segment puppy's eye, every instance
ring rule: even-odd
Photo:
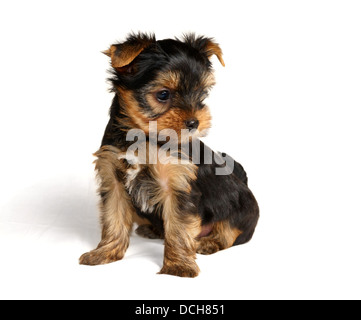
[[[170,99],[170,95],[171,95],[169,90],[165,89],[162,90],[156,93],[156,97],[158,100],[158,101],[163,103],[168,101]]]

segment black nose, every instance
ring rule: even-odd
[[[197,129],[199,125],[199,121],[196,119],[189,119],[185,121],[185,126],[186,124],[187,129],[191,130],[193,129]]]

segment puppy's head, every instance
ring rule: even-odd
[[[179,138],[184,137],[185,130],[189,130],[188,138],[195,135],[204,136],[210,126],[211,117],[208,107],[203,103],[210,89],[215,83],[210,58],[215,54],[223,66],[222,51],[219,46],[211,38],[197,37],[193,34],[187,35],[181,40],[177,39],[171,39],[156,41],[154,36],[143,34],[129,36],[125,42],[113,45],[104,53],[110,57],[113,70],[112,83],[120,101],[121,109],[117,120],[129,128],[142,129],[147,135],[149,131],[149,121],[157,121],[157,132],[166,136],[172,130],[176,132]]]

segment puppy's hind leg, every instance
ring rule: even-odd
[[[227,248],[231,247],[237,238],[243,232],[237,228],[231,227],[229,221],[221,221],[214,224],[212,232],[208,236],[204,237],[198,239],[197,248],[197,253],[206,255],[214,253]]]

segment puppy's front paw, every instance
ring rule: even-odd
[[[96,249],[82,255],[79,259],[79,264],[86,265],[97,265],[110,263],[115,261],[120,260],[124,257],[123,256],[120,252],[109,251],[105,250],[102,248],[98,249]]]
[[[197,277],[200,271],[199,268],[195,262],[193,266],[185,265],[164,265],[159,274],[165,274],[182,277],[188,277],[192,278]]]

